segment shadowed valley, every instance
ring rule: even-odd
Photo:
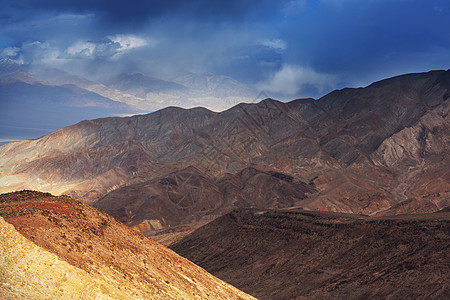
[[[441,213],[374,218],[360,215],[296,210],[273,210],[241,209],[225,215],[198,229],[177,243],[170,245],[176,252],[203,267],[211,273],[259,299],[447,299],[450,295],[450,281],[448,275],[450,271],[448,252],[450,245],[450,212]]]

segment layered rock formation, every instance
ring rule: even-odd
[[[96,202],[94,206],[103,210],[130,226],[137,226],[138,231],[157,233],[162,229],[171,228],[188,224],[202,224],[226,213],[237,207],[291,207],[297,205],[310,194],[315,192],[314,188],[300,181],[294,181],[293,177],[274,172],[265,172],[249,167],[234,175],[227,174],[217,182],[201,174],[199,170],[191,166],[182,170],[171,173],[167,176],[140,183],[132,184],[111,192]]]
[[[0,147],[0,190],[5,192],[23,188],[32,188],[59,194],[67,194],[102,208],[128,224],[152,230],[202,222],[239,207],[301,207],[307,209],[360,213],[373,215],[430,212],[444,209],[450,205],[449,160],[449,119],[450,71],[435,71],[427,73],[405,75],[381,81],[364,88],[334,91],[318,100],[305,99],[284,103],[269,99],[256,104],[240,104],[219,114],[200,107],[188,110],[171,107],[149,114],[123,118],[109,118],[86,121],[62,129],[36,140],[10,144]]]
[[[254,299],[217,278],[163,246],[129,228],[102,212],[65,196],[57,197],[47,194],[29,191],[23,191],[0,195],[0,296],[9,299],[208,299]]]

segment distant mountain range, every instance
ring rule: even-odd
[[[197,226],[237,208],[280,208],[295,207],[312,210],[347,212],[378,216],[392,214],[432,212],[448,209],[450,205],[449,119],[450,71],[434,71],[426,73],[403,75],[375,83],[365,88],[336,90],[318,100],[301,99],[285,103],[270,99],[255,104],[240,104],[219,113],[202,108],[186,109],[171,107],[148,114],[122,118],[108,118],[86,121],[58,130],[39,139],[0,146],[0,191],[5,192],[25,188],[30,188],[60,194],[68,194],[104,210],[128,225],[152,234],[182,226]],[[121,85],[119,79],[115,84],[135,88],[132,83]],[[161,87],[165,82],[155,81]]]
[[[56,69],[33,69],[27,65],[21,65],[9,59],[0,59],[0,103],[1,107],[0,136],[0,145],[5,141],[17,139],[35,138],[65,126],[87,119],[119,115],[127,115],[154,111],[167,106],[179,106],[185,108],[200,106],[215,110],[223,110],[241,102],[253,102],[258,93],[249,87],[229,77],[210,74],[186,74],[176,78],[172,81],[166,81],[137,73],[116,75],[102,83],[93,81]]]

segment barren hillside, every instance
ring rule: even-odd
[[[30,191],[19,192],[0,195],[0,224],[1,228],[0,249],[0,294],[12,299],[23,299],[27,298],[40,299],[201,299],[209,298],[220,299],[252,299],[250,297],[161,245],[129,228],[102,212],[66,196],[56,197],[49,194]]]
[[[260,299],[448,299],[450,295],[450,261],[448,253],[450,245],[450,213],[441,213],[388,217],[370,217],[358,215],[296,210],[247,210],[234,211],[198,229],[179,242],[171,246],[176,252],[198,264],[213,274]]]

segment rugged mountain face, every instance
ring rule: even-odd
[[[202,269],[168,249],[134,231],[102,212],[65,196],[57,197],[47,194],[29,191],[23,191],[0,195],[0,296],[10,299],[189,299],[254,299],[244,293],[216,278]]]
[[[450,213],[373,218],[359,215],[304,211],[300,210],[269,210],[246,209],[235,211],[219,218],[198,229],[179,242],[171,246],[177,253],[195,262],[213,274],[233,284],[237,287],[261,299],[447,299],[450,295],[450,289],[448,249],[450,245]]]
[[[202,106],[214,110],[222,110],[227,109],[241,102],[251,102],[258,93],[247,86],[228,77],[210,74],[206,75],[199,75],[189,74],[188,78],[195,78],[195,82],[206,82],[200,85],[195,84],[183,77],[188,87],[178,83],[149,77],[142,74],[121,74],[103,83],[93,81],[53,68],[37,69],[25,64],[19,64],[10,59],[0,59],[0,145],[10,141],[36,138],[62,127],[74,124],[81,120],[118,115],[129,115],[157,110],[169,105],[187,108]]]
[[[171,107],[149,114],[123,118],[109,118],[86,121],[64,128],[37,140],[9,144],[0,148],[0,185],[2,191],[29,188],[68,194],[92,204],[100,200],[97,205],[128,224],[146,223],[145,228],[152,230],[159,227],[184,225],[211,218],[237,207],[301,207],[307,209],[360,213],[373,215],[428,212],[441,210],[449,206],[449,119],[450,71],[435,71],[427,73],[405,75],[381,81],[364,88],[335,91],[318,100],[306,99],[283,103],[269,99],[256,104],[241,104],[219,114],[200,107],[188,110]]]
[[[219,180],[214,180],[201,174],[199,170],[192,166],[182,170],[171,173],[168,176],[126,186],[109,193],[94,204],[94,206],[103,210],[130,226],[134,226],[141,231],[156,233],[166,228],[171,228],[188,224],[200,224],[205,223],[236,208],[245,207],[289,207],[297,205],[310,194],[316,192],[312,187],[289,176],[275,172],[265,172],[251,168],[247,168],[236,174],[227,174]]]

